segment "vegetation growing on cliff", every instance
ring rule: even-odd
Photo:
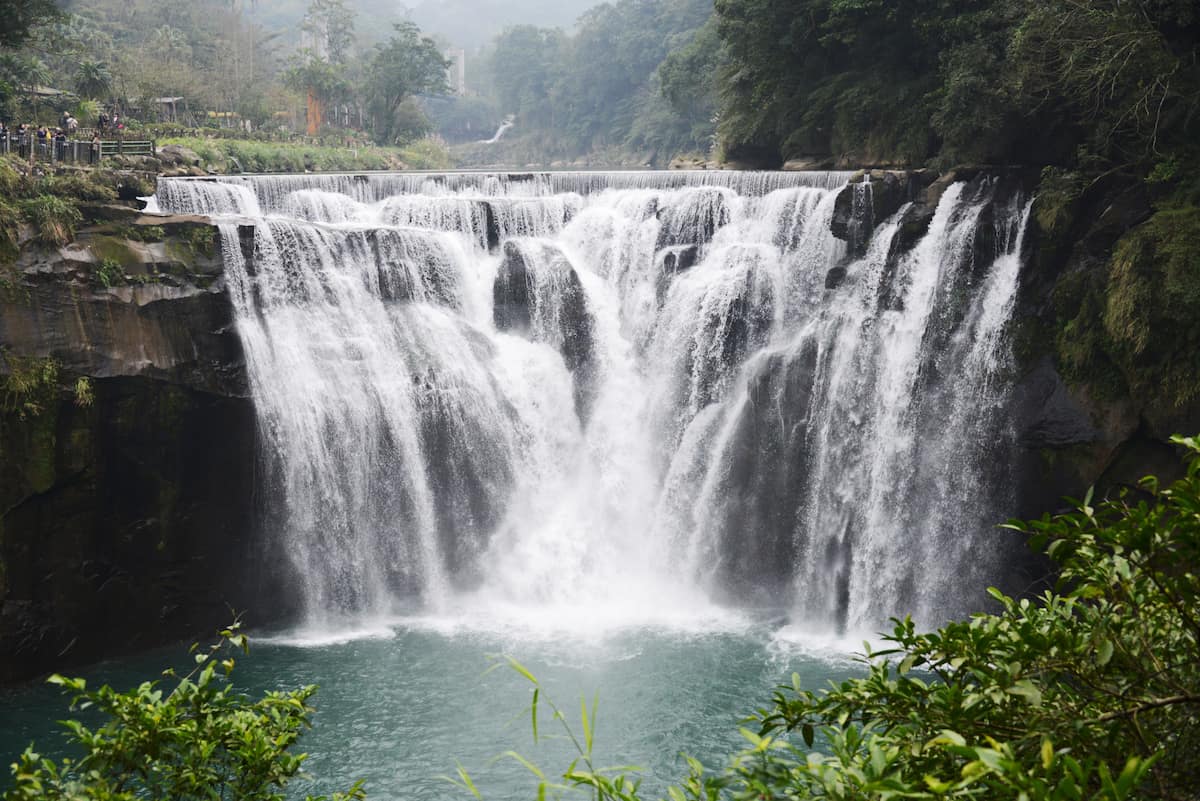
[[[0,348],[0,414],[13,415],[19,420],[23,421],[30,417],[36,417],[49,405],[56,401],[59,387],[59,366],[54,360],[15,356]]]

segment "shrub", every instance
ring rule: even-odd
[[[196,661],[190,673],[180,679],[172,669],[163,672],[171,687],[154,680],[122,693],[106,686],[90,690],[84,680],[52,676],[49,681],[72,693],[72,709],[93,708],[105,721],[90,729],[77,720],[65,721],[68,740],[82,751],[82,757],[55,762],[28,748],[12,767],[16,785],[2,796],[3,801],[136,801],[187,801],[218,798],[230,801],[284,801],[288,781],[299,775],[306,755],[290,752],[310,723],[312,709],[307,703],[316,691],[315,685],[284,692],[270,692],[257,701],[235,691],[230,680],[237,650],[248,652],[247,640],[235,625],[221,633],[220,641],[202,651],[193,646]],[[349,801],[366,797],[360,781],[346,793],[335,793],[332,801]]]
[[[95,271],[94,276],[101,285],[108,288],[124,282],[124,270],[119,262],[110,258],[105,258],[100,262]]]
[[[52,404],[58,392],[59,365],[55,360],[48,358],[22,357],[9,354],[0,348],[0,412],[14,415],[20,420],[36,417]]]
[[[74,205],[64,199],[51,195],[42,195],[21,202],[20,206],[25,219],[35,227],[39,241],[45,244],[58,246],[66,244],[74,238],[75,230],[82,220],[82,215]]]
[[[67,199],[104,202],[116,200],[117,192],[111,187],[98,182],[91,177],[77,174],[70,175],[54,176],[46,178],[43,183],[43,190],[48,194]]]
[[[411,168],[418,169],[439,170],[453,168],[453,160],[449,151],[444,142],[435,137],[426,137],[401,149],[400,156]]]

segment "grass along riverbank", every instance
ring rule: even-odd
[[[364,146],[351,148],[292,143],[192,137],[162,139],[160,145],[176,144],[194,151],[207,170],[220,173],[239,172],[287,172],[361,170],[448,169],[455,165],[450,153],[442,142],[434,138],[423,139],[403,147]]]

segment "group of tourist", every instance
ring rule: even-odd
[[[123,131],[124,125],[120,118],[119,114],[115,111],[110,117],[106,112],[101,111],[98,118],[97,126],[98,130],[103,131],[111,130],[114,131]]]
[[[15,128],[9,129],[4,121],[0,119],[0,152],[17,152],[21,158],[32,157],[36,154],[51,156],[57,161],[65,160],[68,140],[77,133],[79,128],[78,119],[64,111],[59,127],[51,128],[44,125],[20,124]],[[101,154],[101,145],[100,132],[104,128],[98,128],[93,134],[92,140],[87,152],[88,162],[93,164],[99,161]],[[102,115],[101,119],[110,124],[106,115]],[[118,117],[114,114],[112,120]]]

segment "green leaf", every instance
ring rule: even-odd
[[[516,761],[523,766],[538,778],[544,781],[545,777],[543,772],[526,758],[515,751],[510,750],[503,753],[501,757],[508,757]]]
[[[813,745],[815,737],[814,728],[811,724],[805,723],[802,727],[801,732],[803,740],[807,747],[811,748]]]
[[[1102,638],[1099,642],[1097,648],[1097,665],[1102,666],[1107,665],[1110,661],[1113,655],[1114,650],[1114,646],[1111,640],[1107,638]]]
[[[530,671],[514,658],[510,656],[505,656],[511,668],[529,681],[535,685],[539,684],[537,680]]]
[[[532,735],[535,745],[538,741],[538,704],[540,688],[535,688],[532,699],[531,712]]]
[[[589,721],[589,715],[585,697],[581,697],[580,700],[582,728],[585,740],[586,752],[589,756],[592,752],[593,744],[592,728]]]
[[[1039,707],[1042,703],[1042,693],[1029,679],[1024,679],[1017,682],[1012,686],[1008,688],[1007,693],[1025,698],[1032,706]]]

